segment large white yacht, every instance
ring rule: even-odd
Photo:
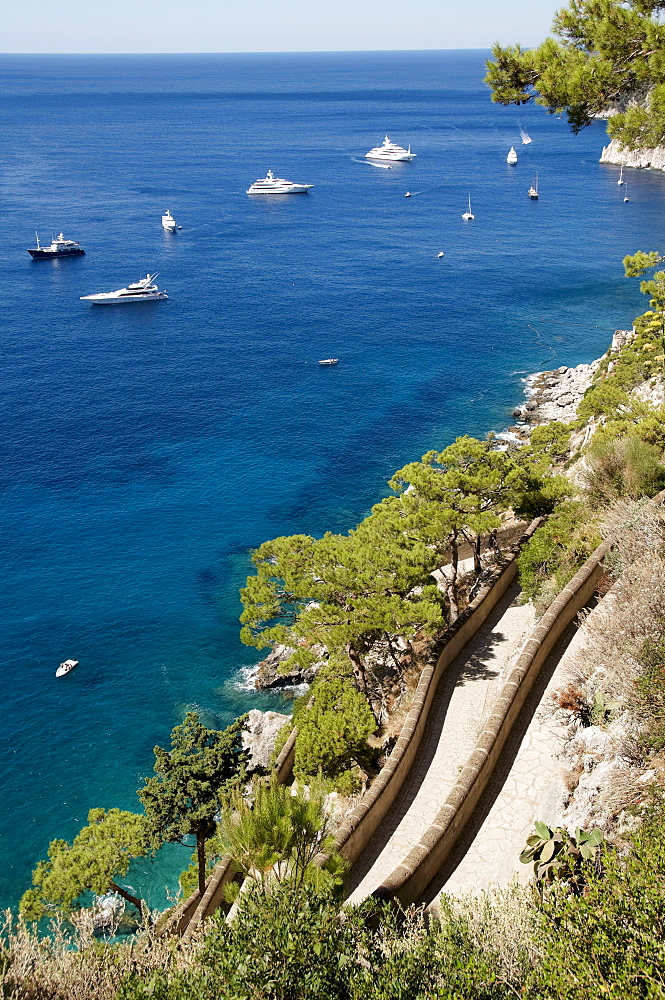
[[[98,293],[80,297],[82,301],[88,301],[94,304],[123,304],[135,302],[143,302],[164,300],[168,298],[166,291],[160,291],[157,286],[153,283],[158,273],[147,276],[137,282],[115,291],[106,293]]]
[[[177,224],[169,209],[167,210],[162,216],[162,226],[165,231],[174,232],[182,227]]]
[[[249,195],[306,193],[314,185],[308,184],[299,184],[280,178],[275,177],[271,170],[268,170],[265,178],[255,181],[246,192]]]
[[[409,162],[413,160],[417,154],[411,153],[410,147],[406,149],[390,141],[389,137],[386,135],[381,146],[378,146],[370,150],[366,155],[366,159],[395,161],[400,162]]]

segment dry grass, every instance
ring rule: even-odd
[[[0,926],[0,983],[4,1000],[113,1000],[123,979],[131,971],[146,975],[156,968],[190,967],[200,947],[199,941],[178,950],[174,939],[156,939],[146,929],[129,942],[112,943],[95,938],[91,920],[84,915],[72,918],[72,923],[53,919],[48,935],[40,934],[34,925],[30,925],[7,910]]]
[[[526,968],[540,965],[543,955],[540,945],[540,917],[538,908],[534,906],[533,886],[521,886],[514,883],[506,889],[498,889],[458,898],[441,896],[441,915],[447,910],[452,916],[463,919],[469,930],[474,945],[481,951],[495,955],[498,961],[500,974],[507,982],[521,981]]]
[[[587,645],[576,662],[586,686],[626,705],[630,703],[635,691],[635,681],[641,672],[640,655],[646,641],[656,641],[661,635],[665,618],[665,524],[662,508],[647,507],[643,502],[621,501],[615,505],[606,517],[602,530],[604,535],[616,539],[610,562],[613,575],[621,577],[599,610],[587,623]]]

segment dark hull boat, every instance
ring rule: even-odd
[[[56,239],[53,239],[50,247],[41,247],[37,233],[37,248],[28,248],[27,251],[33,259],[50,259],[56,257],[77,256],[85,254],[85,250],[75,241],[65,239],[61,232]]]

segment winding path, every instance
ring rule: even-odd
[[[562,824],[561,814],[567,793],[558,756],[566,733],[554,712],[555,704],[552,695],[575,676],[575,658],[585,639],[585,629],[573,626],[566,631],[545,661],[502,752],[490,783],[448,860],[430,886],[426,896],[435,910],[442,892],[457,896],[482,892],[493,886],[507,886],[516,878],[523,884],[532,878],[532,867],[519,863],[519,856],[537,818],[553,826]]]
[[[533,607],[519,603],[519,587],[513,584],[478,633],[446,671],[437,689],[419,754],[391,811],[376,831],[371,843],[357,861],[349,875],[349,902],[358,902],[373,892],[398,866],[434,820],[462,768],[473,751],[484,720],[490,713],[494,700],[531,629],[534,619]]]

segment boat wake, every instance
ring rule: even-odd
[[[352,157],[352,162],[365,164],[383,169],[392,169],[392,164],[383,163],[379,162],[374,162],[370,160],[366,159],[358,159]]]

